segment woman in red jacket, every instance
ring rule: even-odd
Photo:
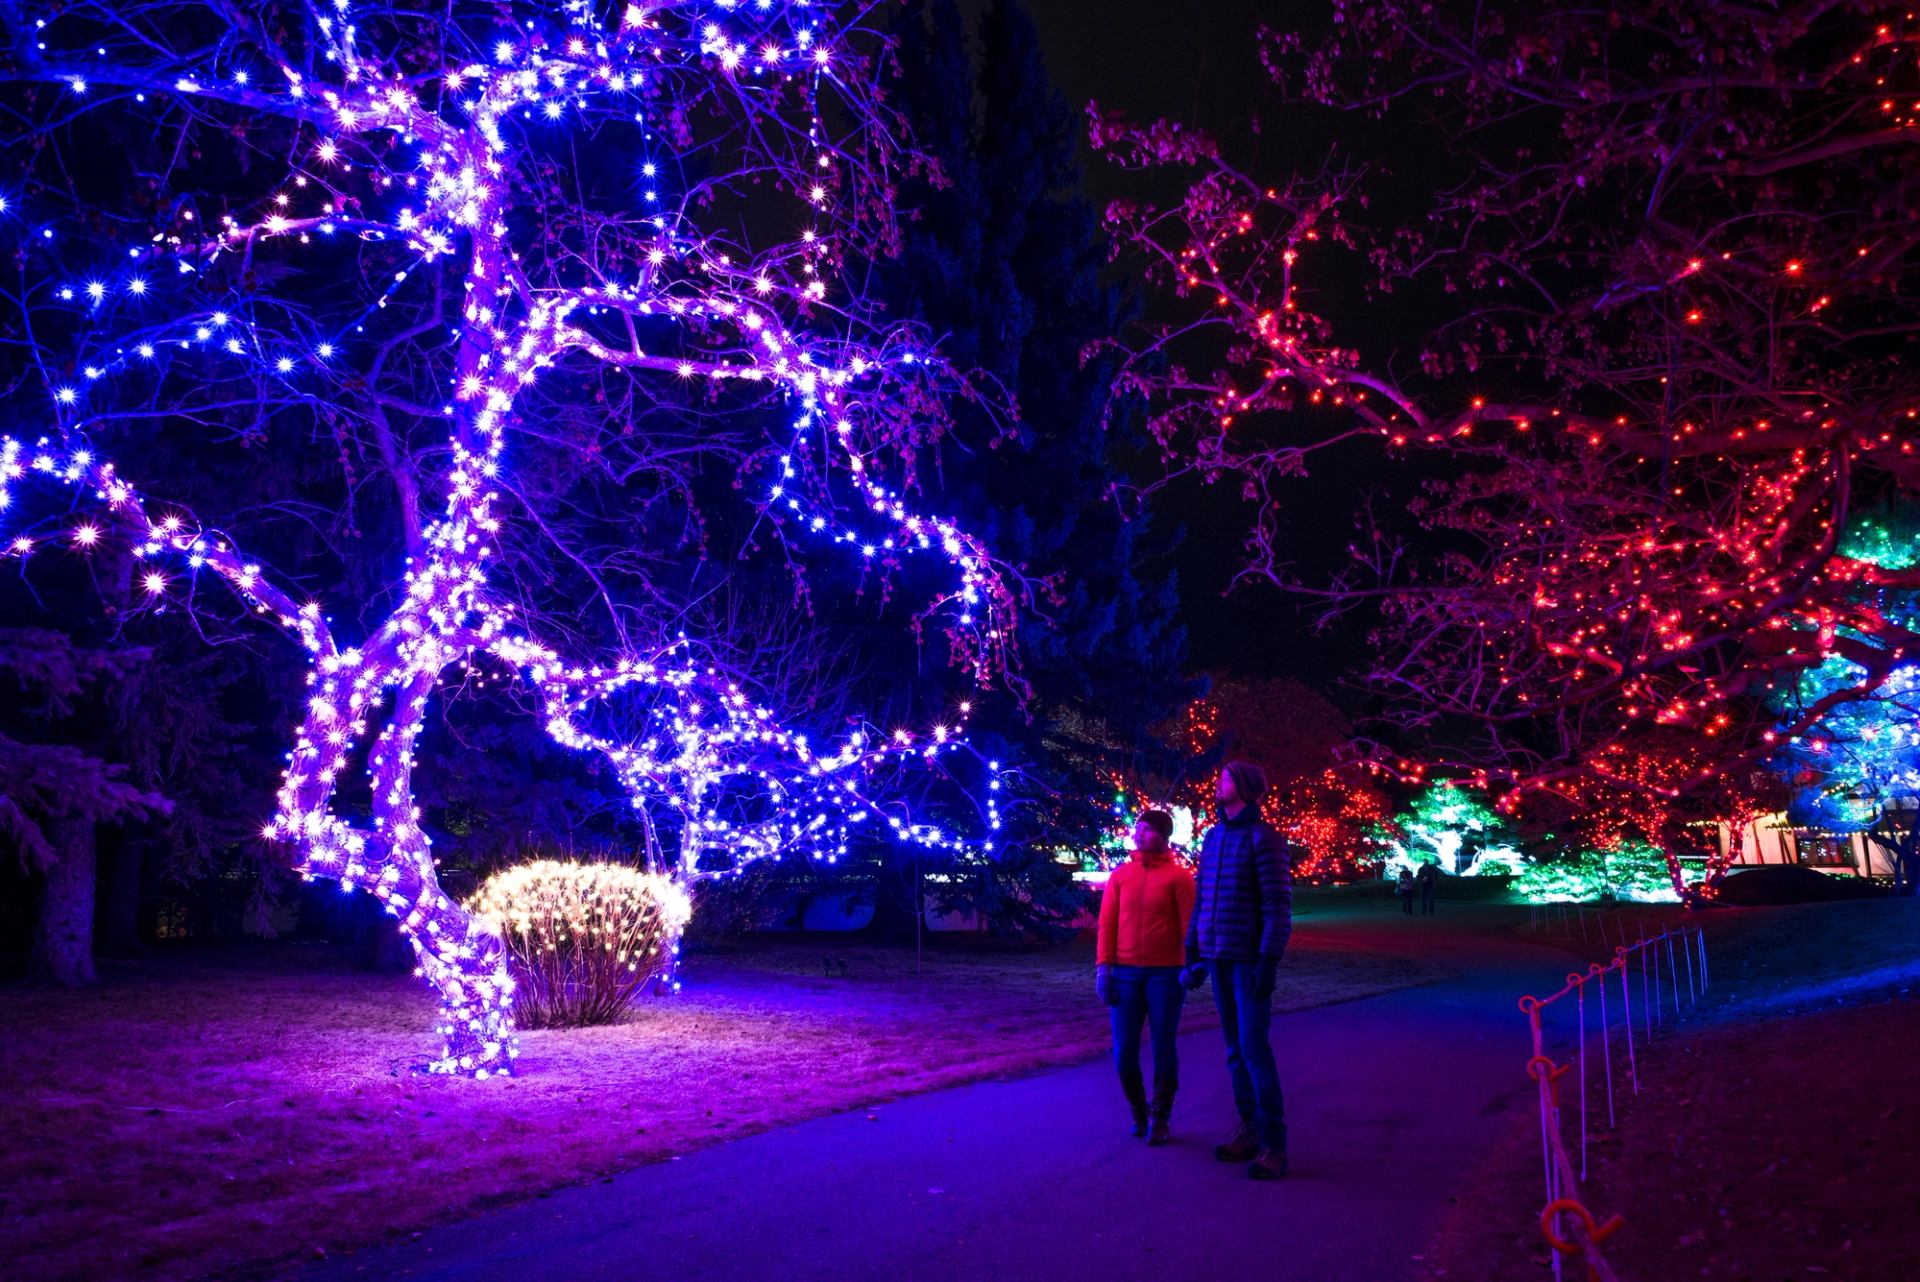
[[[1134,855],[1110,874],[1102,899],[1098,930],[1096,987],[1101,1000],[1110,1008],[1114,1059],[1133,1118],[1133,1135],[1145,1135],[1150,1145],[1168,1142],[1170,1110],[1177,1085],[1176,1028],[1185,993],[1180,978],[1185,959],[1184,939],[1196,896],[1193,876],[1170,852],[1173,817],[1163,810],[1147,810],[1138,817],[1133,831]],[[1150,1107],[1140,1063],[1143,1024],[1150,1026],[1154,1066],[1154,1091]]]

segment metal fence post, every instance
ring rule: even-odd
[[[1672,932],[1668,931],[1666,935],[1669,974],[1671,983],[1674,1013],[1677,1019],[1680,1013],[1678,981],[1678,966],[1675,954],[1675,947]]]
[[[1660,998],[1659,954],[1656,941],[1652,941],[1643,951],[1643,980],[1646,976],[1648,968],[1651,967],[1651,987],[1652,1003],[1648,1013],[1649,1022],[1648,1036],[1651,1041],[1653,1022],[1664,1023],[1664,1015]]]
[[[1600,1004],[1600,1024],[1603,1046],[1603,1072],[1606,1083],[1609,1129],[1613,1129],[1616,1124],[1614,1092],[1611,1072],[1610,1033],[1606,992],[1605,971],[1595,964],[1589,973],[1597,973]]]
[[[1584,987],[1580,976],[1569,974],[1568,981],[1573,987],[1576,1001],[1578,1077],[1580,1093],[1580,1106],[1581,1158],[1580,1179],[1585,1180],[1587,1176],[1588,1123],[1588,1092],[1585,1050]]]
[[[1634,1093],[1638,1095],[1637,1064],[1633,1036],[1633,1024],[1631,1010],[1629,972],[1625,949],[1616,951],[1616,963],[1619,967],[1622,990],[1623,1018],[1629,1062],[1630,1079]]]
[[[1541,1127],[1543,1185],[1548,1198],[1537,1221],[1549,1247],[1554,1277],[1564,1279],[1567,1260],[1591,1282],[1618,1282],[1618,1275],[1603,1256],[1602,1246],[1623,1223],[1618,1214],[1599,1222],[1583,1200],[1582,1187],[1590,1175],[1591,1129],[1590,1077],[1587,1071],[1585,998],[1588,985],[1598,981],[1598,1017],[1609,1129],[1619,1126],[1618,1101],[1612,1075],[1612,1009],[1606,981],[1617,970],[1629,1075],[1635,1092],[1639,1092],[1636,1034],[1632,1004],[1632,967],[1638,954],[1642,992],[1642,1034],[1650,1045],[1654,1023],[1666,1021],[1661,952],[1666,950],[1664,988],[1671,997],[1676,1021],[1681,1013],[1679,950],[1685,950],[1689,997],[1696,1007],[1709,985],[1704,932],[1696,926],[1663,929],[1650,937],[1641,929],[1636,943],[1626,944],[1627,929],[1624,917],[1614,924],[1623,942],[1613,948],[1609,963],[1589,962],[1585,973],[1569,972],[1564,987],[1545,998],[1521,997],[1520,1008],[1527,1014],[1533,1054],[1527,1072],[1536,1083]],[[1557,1064],[1546,1054],[1545,1009],[1569,998],[1577,1021],[1568,1054],[1578,1060]],[[1565,1134],[1565,1104],[1558,1094],[1558,1080],[1578,1068],[1580,1147],[1577,1167]],[[1609,936],[1604,914],[1595,918],[1603,939]]]
[[[1693,955],[1693,948],[1690,940],[1683,936],[1683,945],[1681,951],[1685,957],[1689,982],[1689,992],[1690,1004],[1697,1005],[1699,997],[1698,989],[1696,988]]]

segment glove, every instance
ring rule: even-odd
[[[1207,969],[1204,963],[1197,962],[1187,966],[1181,973],[1180,980],[1184,988],[1189,991],[1195,991],[1206,982],[1208,976]]]
[[[1096,993],[1100,1002],[1109,1007],[1116,1007],[1120,1001],[1110,968],[1104,965],[1096,968]]]
[[[1279,958],[1263,955],[1255,964],[1252,986],[1252,993],[1257,1000],[1266,1001],[1270,999],[1275,991]]]

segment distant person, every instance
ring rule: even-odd
[[[1396,882],[1396,892],[1399,897],[1404,915],[1413,915],[1413,898],[1415,890],[1415,881],[1412,873],[1407,867],[1401,867]]]
[[[1415,879],[1420,893],[1421,915],[1435,915],[1435,899],[1441,873],[1437,863],[1422,863]]]
[[[1264,772],[1252,763],[1230,762],[1221,773],[1217,788],[1219,819],[1203,838],[1198,865],[1198,902],[1186,934],[1188,967],[1183,981],[1194,989],[1210,977],[1224,1035],[1239,1126],[1232,1138],[1213,1149],[1217,1161],[1246,1163],[1250,1178],[1276,1180],[1289,1171],[1283,1097],[1270,1041],[1271,1005],[1279,966],[1290,938],[1292,877],[1286,840],[1259,816],[1259,803],[1268,786]]]
[[[1102,897],[1098,928],[1096,988],[1101,1000],[1110,1008],[1113,1056],[1133,1121],[1133,1135],[1145,1135],[1149,1145],[1165,1145],[1170,1140],[1170,1113],[1178,1083],[1176,1034],[1185,993],[1182,983],[1184,942],[1195,899],[1194,876],[1171,854],[1172,816],[1162,809],[1142,811],[1133,829],[1133,856],[1110,875]],[[1153,1057],[1153,1092],[1150,1104],[1141,1067],[1142,1024],[1150,1026]]]

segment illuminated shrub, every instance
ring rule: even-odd
[[[535,1028],[598,1025],[616,1020],[646,983],[669,968],[692,909],[686,891],[666,877],[621,865],[542,860],[506,869],[487,880],[466,907],[496,927],[504,937],[514,984],[514,1014],[520,1026]]]
[[[1514,891],[1527,902],[1590,902],[1606,898],[1642,902],[1678,902],[1678,898],[1663,850],[1643,842],[1627,841],[1609,849],[1588,849],[1564,858],[1528,863],[1514,883]]]

